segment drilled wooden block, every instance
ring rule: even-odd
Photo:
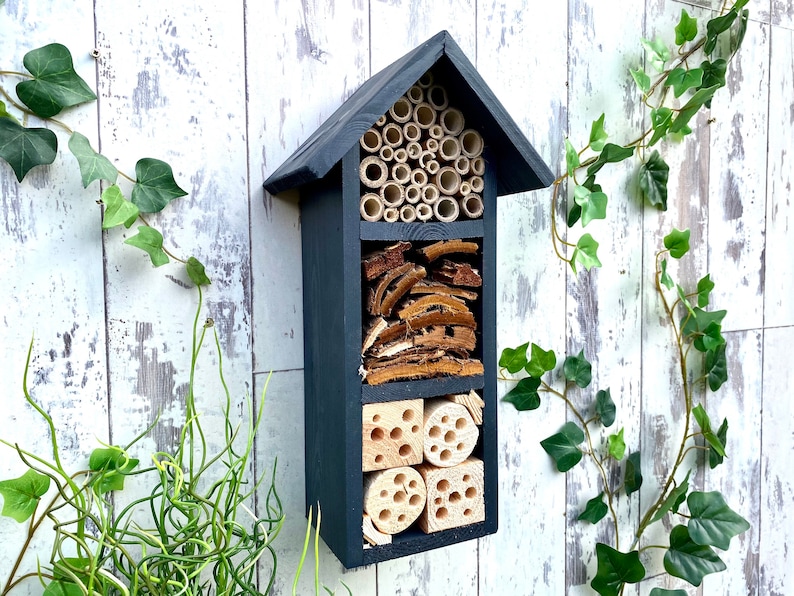
[[[457,465],[466,460],[475,448],[479,435],[479,431],[466,407],[445,399],[427,400],[424,409],[424,460],[438,467],[449,467]]]
[[[422,463],[423,441],[422,429],[423,419],[423,399],[367,404],[363,406],[363,419],[362,470],[366,472]]]
[[[424,510],[426,498],[426,490],[423,478],[413,467],[401,467],[364,474],[364,499],[363,508],[365,513],[369,515],[377,530],[386,534],[394,534],[402,531],[409,527]]]
[[[424,480],[427,491],[426,507],[419,518],[419,524],[424,533],[429,533],[467,525],[485,520],[484,483],[484,469],[483,462],[476,458],[470,458],[455,467],[440,468],[426,463],[416,468]]]

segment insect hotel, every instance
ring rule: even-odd
[[[348,569],[483,536],[497,530],[496,343],[496,198],[500,196],[549,186],[553,175],[448,33],[441,32],[363,84],[264,184],[271,195],[300,187],[304,293],[306,504],[322,508],[321,536]]]

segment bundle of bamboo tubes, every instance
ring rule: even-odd
[[[485,161],[482,155],[484,141],[479,132],[465,126],[464,114],[458,109],[450,106],[447,91],[442,85],[434,84],[432,72],[428,71],[359,139],[364,154],[359,170],[362,187],[360,213],[363,220],[394,222],[434,221],[450,222],[461,218],[477,219],[482,216]]]

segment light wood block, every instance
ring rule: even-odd
[[[410,467],[401,467],[365,474],[363,511],[369,516],[377,530],[385,534],[394,534],[405,530],[417,519],[424,509],[426,498],[426,490],[424,480],[418,471]]]
[[[484,401],[476,391],[472,389],[468,394],[458,394],[448,395],[446,398],[455,403],[465,406],[474,420],[475,424],[481,425],[483,420],[482,411],[485,405]]]
[[[422,425],[423,421],[423,399],[416,399],[393,402],[368,404],[363,406],[362,471],[367,472],[422,463],[423,443]]]
[[[419,519],[419,524],[425,534],[485,521],[484,484],[484,469],[483,462],[476,458],[469,458],[463,463],[453,467],[440,468],[429,464],[424,464],[417,467],[426,485],[427,497],[425,509]]]
[[[459,464],[466,460],[472,452],[477,443],[479,436],[479,431],[466,407],[445,399],[427,400],[424,410],[424,455],[425,461],[439,467],[451,467]]]

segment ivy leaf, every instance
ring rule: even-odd
[[[8,163],[14,171],[18,181],[21,182],[26,175],[33,167],[50,164],[54,161],[57,154],[57,137],[51,130],[44,128],[25,128],[10,118],[0,118],[0,157]]]
[[[715,85],[714,86],[700,89],[694,93],[684,106],[679,109],[678,114],[672,123],[669,130],[672,133],[682,132],[692,118],[701,108],[705,104],[711,100],[719,86]]]
[[[503,401],[510,403],[519,411],[525,411],[537,409],[541,402],[538,392],[541,382],[539,378],[529,377],[520,380],[513,389],[504,396]]]
[[[573,382],[581,388],[587,387],[590,383],[592,379],[592,368],[591,363],[586,359],[583,349],[575,356],[569,356],[564,360],[563,371],[566,380]]]
[[[595,219],[605,219],[606,215],[607,195],[602,192],[592,192],[584,186],[579,185],[574,188],[574,202],[582,208],[582,225],[585,226]]]
[[[588,176],[592,176],[598,172],[606,163],[617,163],[631,157],[634,153],[634,147],[625,147],[610,143],[607,143],[594,163],[589,166],[587,172]]]
[[[569,228],[573,227],[579,220],[581,216],[582,212],[582,208],[578,204],[574,203],[569,211],[566,223]]]
[[[745,37],[749,18],[749,11],[746,9],[740,13],[738,30],[735,37],[731,39],[730,52],[735,53],[740,48]]]
[[[574,172],[576,168],[580,167],[580,162],[578,154],[576,150],[567,138],[565,140],[565,152],[567,171],[569,177],[573,177]]]
[[[73,132],[68,143],[68,147],[77,160],[80,170],[84,188],[87,188],[90,183],[96,180],[105,180],[115,184],[118,176],[118,171],[114,165],[104,156],[94,151],[90,144],[89,140],[83,135],[77,132]]]
[[[712,19],[707,22],[706,42],[704,46],[704,53],[709,56],[716,47],[719,35],[730,29],[731,26],[738,16],[738,11],[746,5],[749,0],[738,0],[726,14]]]
[[[675,513],[677,513],[680,506],[685,500],[687,491],[689,490],[688,480],[692,471],[688,471],[686,476],[682,482],[672,490],[662,503],[651,521],[653,523],[663,518],[666,513],[671,510]]]
[[[97,448],[91,454],[89,460],[89,469],[96,474],[97,483],[95,489],[98,495],[117,490],[124,490],[124,477],[133,472],[139,463],[139,459],[131,458],[119,447],[112,448]]]
[[[169,262],[169,258],[162,248],[163,242],[162,234],[154,228],[147,226],[139,226],[137,234],[125,240],[125,243],[139,248],[148,254],[154,267],[158,267]]]
[[[665,259],[661,261],[660,283],[670,290],[675,286],[674,282],[672,278],[667,271],[667,260]]]
[[[604,427],[609,427],[614,423],[616,416],[616,406],[611,397],[611,393],[609,387],[605,390],[599,390],[596,395],[596,402],[595,409],[596,413]]]
[[[712,351],[726,342],[721,334],[721,323],[727,313],[725,310],[713,311],[706,311],[698,307],[692,309],[691,313],[682,319],[681,330],[683,335],[694,339],[694,345],[699,351],[703,352]]]
[[[675,40],[676,45],[680,46],[689,41],[694,40],[697,35],[697,19],[690,16],[685,9],[682,9],[681,16],[678,24],[675,28],[676,35]]]
[[[685,590],[679,589],[672,590],[656,587],[650,591],[649,596],[689,596]]]
[[[598,496],[588,501],[583,512],[578,516],[577,520],[582,521],[588,521],[593,524],[595,524],[608,514],[608,507],[603,500],[604,492],[602,491]]]
[[[725,343],[725,339],[721,333],[721,325],[715,322],[712,322],[707,325],[702,334],[695,338],[693,344],[696,349],[701,352],[709,352],[713,351]]]
[[[605,114],[603,112],[600,117],[592,123],[589,141],[589,145],[593,151],[598,152],[604,148],[608,135],[605,130],[604,127]]]
[[[634,551],[624,554],[602,543],[596,543],[596,551],[598,564],[597,573],[590,585],[600,596],[618,596],[621,592],[624,583],[637,583],[645,577],[646,570],[640,561],[638,551]]]
[[[655,70],[660,73],[664,71],[664,65],[670,58],[670,52],[664,42],[658,39],[652,41],[642,38],[641,43],[645,48],[651,63]]]
[[[726,458],[726,453],[723,444],[711,428],[710,419],[703,406],[699,404],[693,408],[692,412],[695,417],[698,424],[705,439],[718,455]]]
[[[105,211],[102,224],[102,229],[110,229],[119,225],[123,225],[129,229],[137,219],[139,214],[138,207],[129,201],[125,199],[119,187],[114,184],[106,189],[101,196],[101,201],[105,206]]]
[[[670,547],[664,557],[664,568],[669,574],[682,579],[695,586],[700,586],[705,575],[722,571],[726,569],[725,564],[709,546],[696,544],[690,537],[687,527],[679,524],[670,532]]]
[[[650,78],[642,69],[638,68],[639,69],[630,69],[630,73],[632,76],[639,89],[645,94],[649,92],[651,83]]]
[[[687,502],[691,516],[687,526],[692,541],[699,545],[714,546],[723,550],[729,550],[731,539],[749,529],[750,525],[744,518],[732,510],[726,503],[722,495],[716,490],[711,492],[694,492],[689,495]]]
[[[541,441],[541,445],[546,452],[554,459],[558,471],[565,473],[582,460],[582,452],[577,446],[585,440],[584,432],[573,422],[567,422],[559,432]]]
[[[546,351],[533,343],[531,347],[531,357],[529,363],[524,367],[526,371],[530,376],[539,378],[546,372],[552,371],[556,366],[556,356],[553,350]]]
[[[577,240],[577,245],[573,253],[571,260],[571,267],[574,273],[576,273],[576,264],[578,263],[588,270],[594,267],[600,267],[601,263],[597,256],[598,242],[594,240],[590,234],[585,234]]]
[[[641,486],[643,481],[640,464],[640,459],[641,453],[638,451],[630,454],[627,459],[624,477],[624,484],[627,496],[638,490]]]
[[[712,392],[716,392],[728,379],[728,375],[726,351],[726,346],[723,344],[712,351],[706,352],[705,363],[705,373],[709,387]]]
[[[705,61],[700,64],[700,68],[703,72],[703,76],[701,88],[706,88],[716,86],[720,88],[725,86],[726,82],[727,60],[720,58],[711,62]],[[711,99],[704,102],[705,107],[711,108]]]
[[[16,90],[19,99],[41,118],[49,118],[61,112],[64,108],[96,100],[96,95],[74,69],[71,53],[63,44],[53,43],[28,52],[23,59],[24,66],[33,75],[33,79],[17,83]]]
[[[529,345],[529,341],[515,348],[505,348],[501,354],[498,365],[502,368],[506,368],[512,375],[523,369],[528,364],[527,355],[527,349]]]
[[[639,184],[642,197],[650,204],[659,208],[663,211],[667,211],[667,200],[668,196],[667,185],[669,173],[669,167],[660,155],[658,151],[654,150],[647,162],[641,163],[639,170]]]
[[[698,307],[703,308],[708,306],[710,293],[714,289],[715,285],[710,278],[710,274],[708,274],[699,280],[697,285],[698,299]]]
[[[2,515],[13,519],[20,523],[28,519],[34,512],[42,496],[49,490],[50,478],[29,468],[23,475],[18,478],[0,481],[0,493],[3,497],[3,504]]]
[[[143,158],[136,163],[136,181],[131,194],[131,200],[143,213],[150,213],[160,211],[175,199],[189,194],[175,183],[171,166],[164,162],[153,158]]]
[[[710,444],[709,449],[709,465],[712,470],[724,462],[724,457],[720,455]],[[716,436],[722,445],[724,449],[727,444],[727,439],[728,423],[727,418],[724,418],[722,423],[716,434]]]
[[[650,141],[648,146],[652,146],[665,137],[671,125],[673,113],[672,108],[664,107],[655,108],[651,110],[651,121],[654,132]]]
[[[194,257],[189,257],[186,266],[186,270],[191,281],[198,286],[203,286],[210,285],[211,281],[206,274],[204,265]]]
[[[681,231],[675,228],[663,239],[665,248],[669,250],[671,257],[678,259],[682,258],[690,249],[689,241],[690,237],[690,230],[688,229]]]
[[[608,452],[611,457],[618,461],[622,460],[625,454],[626,446],[623,436],[625,431],[622,427],[621,430],[616,434],[609,435],[608,440]]]
[[[84,596],[84,590],[75,583],[69,580],[54,580],[47,584],[42,596]]]
[[[0,101],[0,118],[6,118],[10,119],[18,124],[19,122],[12,114],[8,112],[5,103],[2,101]]]
[[[703,76],[703,72],[700,68],[686,69],[680,67],[670,71],[663,86],[668,87],[672,86],[674,91],[674,97],[679,97],[688,90],[692,88],[701,87]]]

